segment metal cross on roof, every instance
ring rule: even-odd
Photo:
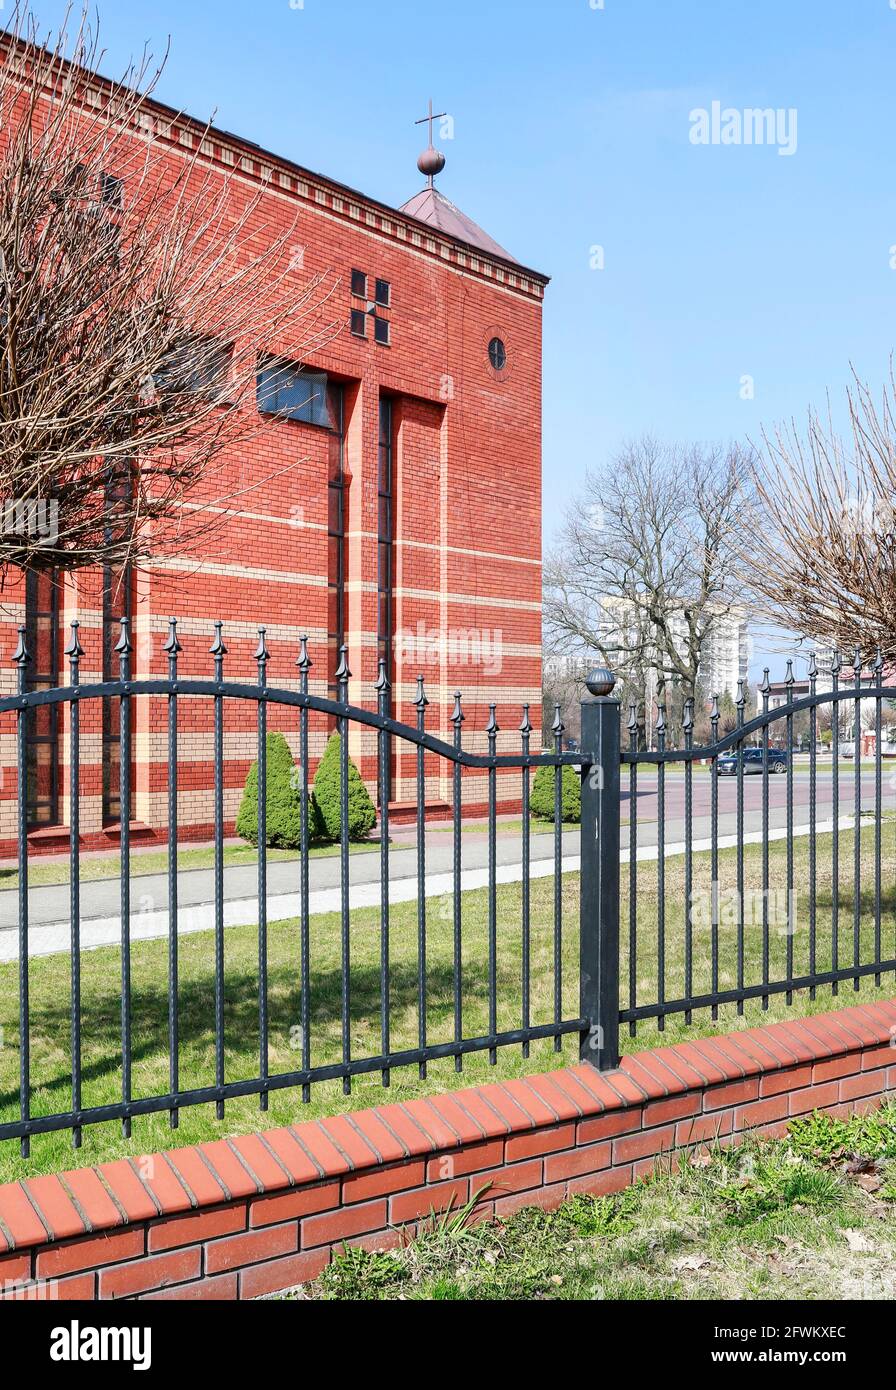
[[[428,115],[415,121],[415,124],[419,124],[428,123],[428,132],[429,146],[433,145],[432,125],[435,119],[440,119],[448,114],[447,112],[433,114],[433,104],[431,98],[428,103]]]

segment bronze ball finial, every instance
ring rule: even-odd
[[[446,161],[443,152],[431,146],[420,154],[417,161],[417,166],[421,173],[430,178],[440,173],[444,169]]]

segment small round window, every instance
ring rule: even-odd
[[[506,348],[502,339],[496,336],[491,339],[488,346],[488,354],[491,365],[495,371],[502,371],[506,365],[507,357]]]

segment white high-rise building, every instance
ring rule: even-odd
[[[700,677],[702,685],[708,693],[722,695],[726,693],[735,699],[737,695],[738,681],[747,679],[749,659],[748,631],[745,614],[742,609],[732,609],[716,618],[701,652],[700,663]]]
[[[724,608],[720,606],[702,650],[700,660],[700,681],[706,693],[737,697],[738,680],[748,678],[749,648],[746,611],[741,607]],[[669,665],[661,661],[653,627],[639,642],[639,628],[642,624],[651,627],[634,602],[620,598],[605,598],[603,602],[604,619],[601,625],[606,646],[620,648],[620,662],[625,663],[625,651],[640,647],[646,651],[646,663],[651,666]],[[683,655],[686,649],[687,623],[683,612],[674,614],[670,625],[675,646]]]

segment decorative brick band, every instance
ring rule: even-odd
[[[745,1132],[782,1135],[790,1118],[818,1110],[840,1115],[875,1106],[896,1087],[896,1001],[883,1001],[631,1055],[616,1072],[601,1075],[584,1065],[259,1133],[51,1176],[34,1177],[0,1187],[0,1298],[252,1298],[315,1278],[344,1242],[388,1249],[432,1212],[462,1205],[481,1194],[475,1213],[481,1219],[503,1216],[527,1204],[552,1208],[574,1193],[614,1193],[652,1169],[658,1157],[712,1141],[733,1142]]]

